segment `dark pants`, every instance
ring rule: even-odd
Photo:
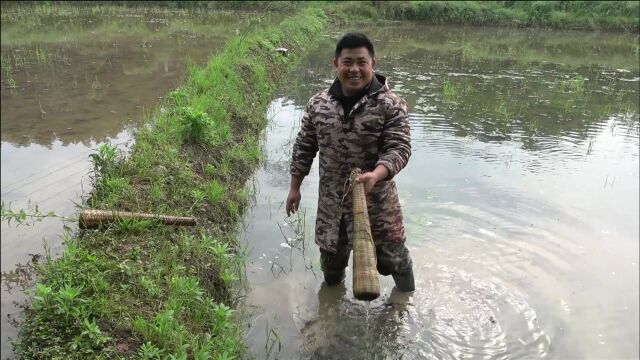
[[[412,261],[408,250],[403,243],[384,242],[376,246],[377,269],[380,274],[384,276],[391,275],[404,275],[412,272]],[[337,252],[333,253],[324,249],[320,249],[321,255],[321,267],[326,279],[336,279],[344,276],[344,271],[348,264],[349,257],[352,249],[352,244],[349,243],[344,218],[340,222],[339,239],[337,245]]]

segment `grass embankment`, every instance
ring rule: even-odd
[[[247,201],[244,185],[258,162],[261,152],[258,138],[266,123],[265,111],[272,94],[290,67],[323,27],[326,20],[321,10],[308,9],[289,18],[277,26],[233,40],[202,69],[193,69],[186,84],[171,93],[152,120],[136,134],[136,143],[128,157],[124,158],[113,148],[104,145],[93,158],[97,176],[89,207],[196,216],[201,224],[196,228],[174,228],[147,221],[123,221],[100,231],[89,230],[67,239],[64,254],[57,260],[49,258],[37,267],[40,278],[14,348],[18,356],[25,359],[158,358],[230,359],[239,357],[243,350],[241,332],[232,309],[235,298],[233,283],[239,278],[239,266],[243,260],[236,243],[235,230]],[[287,58],[275,51],[278,46],[290,49]]]
[[[411,20],[439,24],[449,23],[475,25],[490,25],[549,28],[624,31],[636,33],[640,32],[640,3],[636,1],[375,1],[375,6],[370,6],[371,2],[362,3],[354,11],[370,17],[400,20]]]

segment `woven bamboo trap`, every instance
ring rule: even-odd
[[[353,190],[353,217],[354,221],[353,228],[353,293],[355,298],[359,300],[371,301],[380,296],[380,288],[377,268],[376,251],[372,236],[364,188],[364,184],[356,182],[356,178],[362,173],[358,167],[351,171],[350,182]]]
[[[79,226],[82,230],[86,228],[91,229],[97,228],[101,226],[123,220],[156,220],[165,225],[171,225],[194,226],[198,224],[195,217],[185,217],[161,215],[148,213],[142,213],[119,211],[89,209],[85,209],[80,213],[79,220]]]

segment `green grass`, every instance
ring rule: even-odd
[[[276,27],[261,27],[243,37],[232,41],[204,67],[191,69],[188,81],[168,96],[162,106],[135,135],[136,141],[128,157],[107,145],[100,147],[92,157],[95,172],[93,192],[88,202],[89,207],[198,217],[199,227],[179,228],[164,226],[152,221],[122,221],[100,230],[87,230],[65,239],[66,249],[59,259],[50,257],[38,267],[39,280],[14,345],[15,351],[20,358],[72,359],[152,358],[239,359],[243,353],[242,330],[233,307],[239,295],[234,284],[242,278],[240,270],[244,258],[236,243],[236,223],[247,205],[245,183],[260,160],[260,135],[266,124],[266,108],[278,84],[324,26],[326,18],[319,9],[309,9],[291,16]],[[289,57],[285,57],[275,51],[278,46],[290,49]]]
[[[375,4],[375,9],[359,13],[375,18],[381,17],[389,19],[422,21],[437,24],[449,23],[475,25],[501,25],[506,26],[601,30],[624,31],[635,33],[639,32],[640,3],[636,1],[380,1]],[[364,4],[359,4],[355,6],[364,6]]]

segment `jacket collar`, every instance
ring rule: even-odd
[[[385,87],[387,81],[386,77],[375,72],[372,80],[367,87],[364,88],[361,93],[357,94],[358,97],[361,98],[365,96],[371,96],[375,94]],[[345,96],[342,92],[341,84],[338,78],[336,78],[330,87],[328,92],[339,100],[343,99]]]

